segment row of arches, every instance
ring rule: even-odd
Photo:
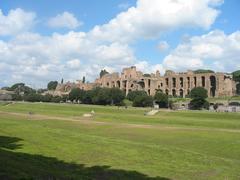
[[[204,88],[209,87],[209,89],[208,90],[211,97],[215,97],[216,96],[217,86],[217,80],[215,76],[210,76],[209,78],[210,86],[211,87],[207,86],[207,78],[204,76],[202,76],[201,79],[201,84],[200,86]],[[172,81],[173,84],[172,85],[173,88],[170,93],[168,89],[165,90],[166,95],[167,94],[170,94],[174,96],[177,96],[177,94],[181,97],[184,97],[184,89],[183,91],[184,83],[184,79],[185,78],[181,77],[179,79],[181,89],[180,89],[178,93],[177,93],[175,87],[176,89],[176,78],[173,78]],[[191,93],[190,92],[190,89],[192,89],[190,85],[191,83],[190,77],[188,77],[186,78],[187,82],[187,89],[188,87],[187,94]],[[193,77],[193,83],[194,87],[197,87],[198,85],[197,81],[197,77]],[[168,88],[169,86],[169,78],[167,78],[166,77],[165,82],[167,86]]]
[[[172,89],[171,95],[174,97],[177,97],[178,95],[177,94],[177,90],[176,89]],[[182,97],[183,99],[184,95],[184,90],[182,89],[180,89],[179,92],[179,97]],[[165,92],[165,94],[170,95],[170,93],[168,89],[166,89]],[[189,88],[187,91],[187,94],[191,93],[190,92]]]

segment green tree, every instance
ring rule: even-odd
[[[165,94],[159,91],[159,92],[156,93],[154,97],[154,99],[156,103],[157,104],[158,104],[160,108],[167,108],[168,107],[168,103],[169,99],[168,101],[168,95]]]
[[[56,81],[50,81],[47,86],[48,90],[55,90],[58,84],[58,82]]]
[[[240,84],[239,82],[236,86],[236,87],[237,92],[236,92],[239,96],[240,94]]]
[[[40,94],[34,93],[30,93],[25,95],[24,96],[24,100],[30,102],[40,102],[42,100],[42,96]]]
[[[148,94],[143,95],[145,94],[136,96],[133,102],[133,106],[136,107],[149,107],[153,106],[153,98],[150,96],[146,95]]]
[[[237,92],[236,92],[239,96],[240,94],[240,70],[236,71],[232,73],[233,75],[233,80],[236,81],[237,85],[236,83],[236,88]]]
[[[100,78],[101,78],[105,75],[110,73],[108,72],[104,69],[105,70],[101,70],[100,74]]]
[[[190,93],[190,98],[195,99],[206,99],[208,97],[208,93],[207,90],[201,87],[195,87],[197,88],[193,88]]]
[[[83,76],[82,81],[84,84],[86,81],[86,80],[85,76]]]
[[[192,89],[190,93],[190,97],[193,99],[190,101],[190,109],[195,110],[200,110],[204,108],[207,109],[209,108],[209,104],[206,99],[208,97],[207,92],[207,90],[201,87],[197,87],[193,89]]]
[[[25,86],[25,84],[23,83],[17,83],[13,85],[10,87],[11,92],[12,91],[16,91],[15,90]]]
[[[239,70],[237,71],[236,71],[232,73],[233,75],[233,80],[240,83],[240,70]]]
[[[14,84],[13,86],[11,86],[10,90],[15,92],[15,94],[19,95],[23,94],[25,95],[29,94],[36,93],[36,90],[33,89],[28,86],[27,86],[23,83],[18,83]]]
[[[82,103],[87,104],[93,104],[92,99],[93,95],[93,91],[91,90],[85,91],[85,95],[84,93],[82,100]]]
[[[108,88],[96,88],[93,90],[93,94],[92,99],[93,104],[102,105],[106,105],[111,104],[110,89]]]
[[[85,92],[85,91],[78,88],[75,88],[71,90],[69,94],[69,100],[72,101],[78,101],[83,99]]]
[[[110,93],[111,103],[114,105],[118,105],[122,104],[123,101],[125,97],[125,93],[121,90],[118,88],[112,88],[110,89]]]
[[[53,96],[51,100],[51,102],[56,103],[60,103],[62,100],[63,99],[59,96]]]
[[[132,91],[128,93],[127,98],[128,100],[133,101],[134,101],[134,99],[138,96],[143,96],[148,94],[144,91]]]
[[[41,101],[44,102],[51,102],[53,96],[49,94],[47,94],[43,96],[42,97]]]

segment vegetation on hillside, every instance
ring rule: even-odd
[[[214,71],[210,70],[202,69],[198,69],[200,70],[195,70],[194,73],[197,74],[210,73],[214,73]]]

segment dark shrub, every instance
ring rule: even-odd
[[[167,108],[168,106],[168,95],[165,94],[161,92],[157,92],[154,97],[155,103],[159,105],[160,108]]]
[[[133,102],[133,106],[136,107],[152,107],[153,105],[153,98],[151,96],[145,95],[140,95],[136,97],[135,98]]]

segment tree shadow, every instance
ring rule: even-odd
[[[72,163],[68,163],[51,157],[46,157],[39,155],[35,155],[18,152],[14,152],[13,150],[20,149],[22,145],[18,143],[23,139],[12,137],[0,136],[0,180],[21,179],[32,179],[43,180],[41,179],[54,180],[76,179],[85,180],[169,180],[168,178],[160,177],[150,177],[144,174],[140,173],[136,171],[130,171],[124,170],[112,169],[108,166],[99,166],[87,167],[84,165]]]

